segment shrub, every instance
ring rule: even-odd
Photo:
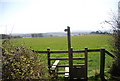
[[[118,23],[118,26],[116,30],[114,30],[113,39],[114,37],[112,44],[113,50],[112,50],[116,58],[115,59],[112,65],[110,72],[113,78],[114,77],[120,77],[120,26]]]
[[[20,46],[18,47],[13,45],[10,40],[4,40],[3,44],[2,45],[2,51],[3,59],[2,74],[2,78],[5,79],[30,79],[28,80],[35,79],[48,78],[48,72],[46,72],[47,68],[47,66],[45,65],[43,60],[45,60],[41,57],[40,57],[32,51],[29,49],[28,49],[24,46]]]
[[[117,18],[119,17],[113,16],[112,21],[104,21],[109,24],[113,27],[113,40],[111,44],[111,45],[113,48],[112,52],[114,53],[115,57],[114,61],[110,70],[111,76],[114,77],[119,77],[120,79],[120,20]]]
[[[111,76],[112,77],[114,78],[115,77],[119,79],[118,81],[120,81],[120,16],[119,15],[120,13],[118,13],[118,17],[117,15],[116,17],[114,13],[112,18],[111,19],[113,20],[108,21],[104,21],[111,26],[112,26],[113,30],[113,42],[112,40],[111,45],[113,48],[112,52],[114,53],[115,58],[113,64],[112,62],[112,66],[110,70]]]

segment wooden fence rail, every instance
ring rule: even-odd
[[[57,54],[62,53],[68,53],[68,51],[64,51],[60,50],[62,51],[50,51],[50,53],[59,53]],[[74,50],[71,52],[76,53],[84,53],[86,51],[84,50]],[[100,49],[88,49],[88,52],[100,52]],[[48,51],[36,51],[32,50],[36,53],[48,53]]]
[[[115,58],[115,56],[106,50],[105,49],[105,53],[106,53],[113,58]]]
[[[60,50],[62,51],[50,51],[49,53],[57,54],[56,53],[58,54],[61,53],[68,53],[68,51],[64,51]],[[100,52],[100,49],[89,49],[88,52]],[[46,54],[49,52],[47,51],[34,51],[33,49],[33,52],[37,53]],[[84,53],[86,51],[84,50],[74,50],[73,53]],[[115,56],[109,52],[110,51],[105,50],[105,53],[112,57],[113,58],[115,58]]]
[[[87,60],[85,62],[86,66],[88,61],[87,58],[82,57],[77,58],[79,57],[73,57],[72,54],[73,53],[84,53],[86,56],[87,57],[87,54],[90,52],[100,52],[100,76],[103,81],[104,79],[104,74],[105,60],[105,54],[107,54],[113,58],[115,58],[115,56],[111,54],[111,53],[104,49],[90,49],[86,48],[83,50],[72,50],[72,47],[70,52],[71,53],[71,57],[73,58],[64,57],[65,58],[50,58],[50,55],[53,54],[60,54],[69,53],[69,51],[52,51],[49,49],[46,50],[48,51],[36,51],[32,50],[36,53],[45,54],[47,54],[48,58],[48,63],[49,73],[50,71],[51,66],[52,67],[50,63],[52,63],[49,61],[54,60],[68,60],[70,61],[69,64],[67,65],[58,65],[55,67],[67,67],[72,68],[74,66],[80,66],[78,65],[72,65],[72,63],[70,62],[73,62],[69,60],[73,59],[71,60]],[[66,72],[59,72],[56,74],[63,74]],[[87,77],[87,73],[86,71],[86,75]],[[87,66],[86,69],[87,71]]]

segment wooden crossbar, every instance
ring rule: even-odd
[[[85,66],[85,64],[77,64],[75,65],[74,63],[73,67],[78,67]],[[69,67],[69,65],[57,65],[57,67]]]
[[[60,54],[68,53],[68,51],[64,51],[66,50],[62,51],[50,51],[51,54],[57,54],[55,53]],[[84,53],[86,51],[84,50],[73,50],[73,53]],[[100,52],[100,49],[89,49],[88,52]],[[49,52],[47,51],[33,51],[36,53],[40,53],[43,54],[41,53],[45,54]]]
[[[69,60],[69,58],[50,58],[50,60]],[[74,56],[73,60],[84,60],[85,58],[86,57],[82,57],[76,58],[78,57],[75,58]]]

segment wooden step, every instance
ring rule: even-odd
[[[65,73],[64,77],[67,79],[69,76],[69,67],[65,67]]]
[[[53,65],[52,64],[51,70],[55,70],[60,60],[56,60]]]

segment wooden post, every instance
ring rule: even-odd
[[[50,48],[48,48],[47,50],[48,52],[48,56],[47,54],[48,58],[48,64],[49,74],[50,72]]]
[[[68,28],[63,31],[67,32],[68,45],[68,50],[69,52],[71,48],[71,44],[70,31],[70,27],[68,26],[66,27]]]
[[[105,49],[101,49],[100,52],[100,77],[102,81],[104,81],[105,80],[104,76],[104,72],[105,62]]]
[[[87,72],[88,68],[87,70],[88,64],[88,48],[85,48],[85,68],[86,72],[85,73],[86,77],[85,77],[87,80],[87,75],[88,73]]]
[[[72,70],[73,66],[73,62],[72,57],[73,59],[72,52],[71,44],[70,31],[70,27],[68,25],[66,30],[65,28],[65,31],[67,31],[67,35],[68,43],[68,50],[69,62],[69,68],[70,80],[71,78]]]
[[[73,51],[72,53],[73,49],[74,48],[71,48],[69,54],[69,71],[70,79],[72,79],[74,71],[73,73]]]
[[[71,42],[70,31],[70,27],[69,26],[67,27],[68,33],[67,32],[68,40],[68,49],[70,52],[71,48]]]

